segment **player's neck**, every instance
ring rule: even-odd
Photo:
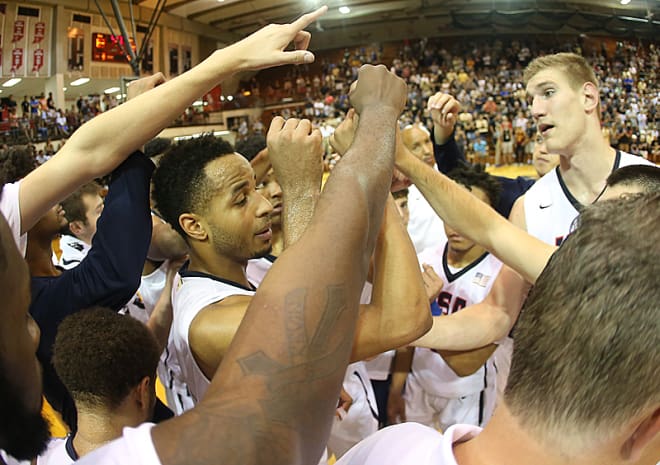
[[[190,258],[189,271],[201,272],[212,275],[216,277],[237,283],[246,287],[250,287],[246,274],[247,261],[237,261],[236,259],[215,253],[203,254],[191,248],[190,253]]]
[[[93,409],[88,409],[77,405],[78,414],[77,423],[78,429],[73,439],[73,447],[80,458],[109,442],[120,437],[122,433],[123,428],[127,426],[136,426],[134,418],[128,418],[121,410],[111,413],[107,411],[100,411]]]
[[[564,183],[573,196],[582,204],[590,204],[600,195],[605,185],[605,181],[612,169],[616,155],[616,150],[606,144],[601,136],[597,133],[597,137],[584,138],[574,149],[571,157],[561,156],[559,168]]]
[[[61,273],[54,265],[52,261],[52,238],[43,238],[35,236],[29,232],[25,258],[28,264],[31,276],[45,277],[52,276],[59,276]]]
[[[467,267],[481,257],[486,251],[485,249],[475,244],[473,247],[465,251],[457,251],[448,246],[447,253],[447,264],[452,267],[461,269]]]
[[[546,465],[565,465],[569,463],[573,465],[594,465],[598,463],[603,463],[604,457],[594,457],[593,454],[588,454],[583,457],[572,457],[567,462],[567,457],[560,451],[543,445],[522,426],[517,418],[511,412],[500,397],[500,402],[489,422],[481,433],[471,440],[454,446],[454,453],[458,465],[526,465],[536,463]]]

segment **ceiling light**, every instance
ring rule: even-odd
[[[338,10],[340,14],[347,14],[351,11],[349,7],[345,6],[340,6]]]
[[[629,4],[631,0],[620,0],[621,5],[625,5]]]
[[[203,105],[203,101],[201,100],[197,100],[192,103],[192,106],[201,106]]]
[[[111,87],[109,88],[104,90],[105,95],[106,94],[111,94],[120,91],[120,88],[118,87]]]
[[[11,87],[19,83],[23,79],[19,78],[12,78],[1,84],[5,87]]]
[[[70,83],[71,86],[79,86],[88,83],[90,80],[90,78],[82,77]]]
[[[66,92],[67,91],[67,87],[63,87],[63,92]]]
[[[227,100],[229,101],[233,101],[233,97],[234,96],[230,95],[228,97],[227,95]]]

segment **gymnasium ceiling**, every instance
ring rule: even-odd
[[[272,22],[288,22],[322,4],[329,5],[329,12],[309,28],[313,35],[311,49],[316,50],[421,37],[456,36],[515,33],[530,36],[541,34],[583,34],[597,36],[645,37],[657,41],[660,36],[660,0],[633,0],[622,6],[619,0],[397,0],[172,0],[132,0],[138,23],[147,25],[152,12],[159,4],[164,5],[159,24],[177,25],[186,30],[193,31],[207,38],[210,46],[227,44],[244,37],[262,26]],[[13,89],[4,89],[0,97],[13,93],[17,96],[38,94],[44,89],[43,78],[28,78]],[[99,12],[94,0],[32,0],[44,4],[60,4],[85,12]],[[67,92],[67,99],[80,92],[94,93],[118,84],[113,80],[94,80],[82,88]],[[125,17],[128,18],[129,0],[118,0]],[[110,0],[99,0],[106,13],[111,16]],[[349,6],[350,12],[344,15],[338,11],[341,6]]]
[[[214,27],[227,42],[244,36],[270,22],[287,22],[301,14],[325,3],[329,6],[329,11],[311,30],[316,32],[314,42],[316,47],[321,48],[425,36],[462,35],[490,33],[520,33],[529,34],[552,33],[607,35],[658,37],[660,30],[660,0],[631,0],[624,6],[619,0],[576,0],[568,1],[546,0],[331,0],[282,0],[133,0],[135,4],[154,9],[159,2],[165,2],[164,12]],[[351,8],[348,14],[339,13],[339,7]]]

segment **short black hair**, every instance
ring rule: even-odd
[[[172,139],[159,137],[151,140],[145,144],[144,149],[144,154],[150,158],[155,156],[164,154],[168,150],[172,144]]]
[[[244,140],[240,141],[236,143],[236,151],[246,158],[248,161],[252,161],[258,153],[267,147],[266,138],[262,135],[256,134],[248,137]]]
[[[53,349],[53,363],[57,374],[76,402],[82,402],[89,405],[116,408],[139,383],[145,377],[155,378],[160,352],[154,336],[144,324],[128,316],[121,315],[108,309],[98,307],[78,312],[65,318],[59,327]]]
[[[210,181],[205,174],[204,170],[208,163],[221,156],[234,153],[232,146],[226,141],[209,134],[196,138],[182,141],[172,146],[168,152],[161,158],[160,163],[153,176],[153,196],[157,209],[165,220],[187,241],[187,238],[178,221],[180,214],[187,212],[202,212],[210,199],[211,193]]]
[[[447,176],[455,181],[471,190],[472,187],[477,187],[483,190],[486,194],[489,200],[491,207],[497,206],[502,188],[499,182],[492,176],[484,171],[482,167],[478,166],[464,166],[456,168],[449,172]]]
[[[633,185],[641,188],[643,191],[648,193],[660,191],[660,168],[656,166],[646,165],[629,165],[618,169],[612,172],[608,177],[606,182],[608,187],[612,187],[616,185]]]

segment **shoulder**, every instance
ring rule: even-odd
[[[336,465],[423,465],[428,464],[441,465],[446,462],[442,461],[442,452],[443,436],[435,430],[426,426],[417,423],[410,422],[388,427],[381,430],[357,444],[338,461]]]
[[[160,461],[156,452],[151,436],[151,430],[154,425],[150,423],[146,423],[136,428],[124,428],[122,437],[91,453],[85,456],[76,463],[82,465],[121,465],[125,464],[160,465]]]
[[[74,464],[75,459],[71,458],[66,450],[67,438],[52,438],[48,444],[47,448],[37,459],[37,465],[65,465]]]

